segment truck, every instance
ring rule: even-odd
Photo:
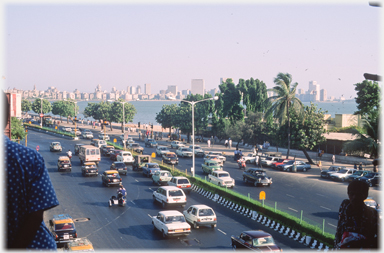
[[[52,116],[48,115],[44,115],[46,116],[43,116],[43,126],[45,126],[49,127],[53,126],[53,121]]]

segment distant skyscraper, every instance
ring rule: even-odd
[[[145,83],[144,86],[144,94],[150,95],[151,93],[151,84],[149,84]]]
[[[191,93],[194,94],[199,94],[203,96],[204,96],[205,90],[205,86],[204,79],[192,79],[191,84]]]
[[[175,85],[168,85],[167,93],[171,93],[175,95],[176,97],[177,93],[177,86]]]
[[[141,91],[141,87],[139,84],[137,87],[137,91],[136,92],[137,94],[141,94],[142,92]]]
[[[131,89],[131,86],[127,86],[127,93],[132,94],[130,93]]]
[[[320,99],[320,85],[315,81],[310,81],[309,84],[309,90],[308,88],[309,93],[313,95],[312,97],[311,95],[311,101],[316,102],[314,101],[319,101]]]
[[[320,101],[326,101],[327,99],[327,91],[324,89],[323,88],[320,92]]]
[[[133,94],[131,95],[136,94],[136,87],[132,86],[130,88],[130,94]]]

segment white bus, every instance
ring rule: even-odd
[[[92,145],[82,145],[81,147],[80,145],[79,152],[78,157],[79,157],[81,165],[82,165],[86,162],[95,162],[97,166],[98,165],[101,159],[100,154],[100,150],[99,148]]]

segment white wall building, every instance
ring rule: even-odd
[[[203,96],[204,96],[205,90],[205,84],[204,79],[192,79],[191,84],[191,94],[199,94]]]

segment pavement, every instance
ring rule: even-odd
[[[363,170],[373,171],[373,165],[372,163],[373,159],[370,159],[359,157],[339,155],[335,155],[336,159],[334,165],[350,167],[353,167],[356,162],[358,164],[363,163]],[[199,145],[204,151],[219,151],[229,158],[233,158],[237,143],[234,141],[232,147],[225,148],[224,143],[224,139],[221,142],[212,144],[208,148],[207,142],[195,142],[195,145]],[[125,124],[127,134],[139,143],[144,143],[143,137],[146,131],[142,126],[139,130],[135,124]],[[318,156],[317,152],[309,151],[307,152],[315,164],[311,166],[317,166],[318,162],[321,161],[321,168],[327,168],[332,165],[332,154],[323,154],[320,160]],[[169,130],[164,130],[158,125],[154,125],[154,133],[159,134],[163,139],[157,139],[158,144],[167,146],[170,145],[171,140],[168,139]],[[112,123],[112,130],[108,125],[105,132],[109,135],[121,135],[122,133],[121,124]],[[302,160],[306,162],[308,161],[301,150],[291,149],[290,148],[289,159],[295,159]],[[103,129],[99,126],[94,127],[85,123],[76,124],[78,129],[87,129],[91,130],[95,133],[99,132]],[[277,151],[282,153],[282,157],[286,158],[287,149],[285,148],[270,146],[267,150],[263,150],[261,153],[265,151]],[[252,153],[252,146],[246,146],[239,144],[239,150],[242,150],[243,154],[246,155]],[[60,127],[64,126],[74,128],[75,125],[71,122],[64,121],[58,125]],[[188,143],[184,140],[185,145],[191,145],[192,143]],[[140,136],[141,138],[139,141],[139,131],[141,132]],[[186,141],[186,136],[182,136]],[[120,138],[115,141],[120,142]],[[380,165],[377,170],[380,171]]]

